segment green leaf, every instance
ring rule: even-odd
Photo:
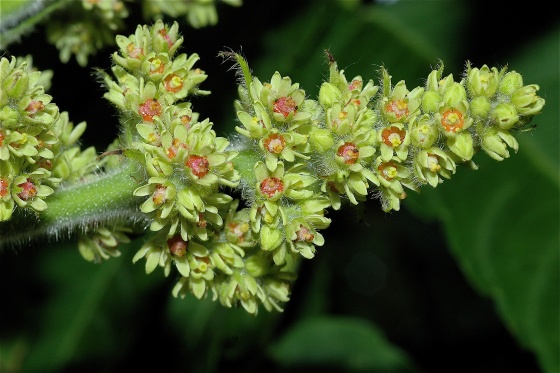
[[[304,368],[321,367],[338,370],[351,371],[401,371],[407,368],[411,368],[410,360],[405,354],[388,342],[382,333],[370,323],[362,319],[349,317],[339,317],[324,316],[304,319],[283,334],[278,341],[270,346],[269,353],[277,363],[288,368]]]
[[[142,308],[139,295],[156,277],[147,277],[140,266],[131,266],[131,257],[139,242],[120,246],[123,255],[98,265],[84,261],[80,256],[76,247],[72,244],[50,248],[41,253],[40,272],[42,283],[48,295],[47,302],[43,305],[38,298],[34,305],[34,321],[37,325],[29,339],[21,371],[57,371],[64,367],[81,363],[90,359],[101,365],[106,363],[105,358],[113,356],[124,346],[132,343],[135,336],[134,327],[142,314],[136,311]],[[121,331],[129,329],[126,334]]]
[[[533,120],[538,124],[533,134],[522,133],[518,136],[521,144],[519,153],[499,163],[479,153],[475,160],[481,168],[475,172],[460,168],[454,177],[436,189],[424,188],[420,195],[411,195],[404,203],[420,216],[441,219],[453,254],[467,277],[480,292],[492,298],[505,323],[521,344],[535,353],[543,370],[549,372],[560,371],[559,351],[560,303],[559,212],[560,201],[558,178],[559,130],[559,71],[549,66],[558,66],[558,30],[554,30],[548,37],[528,48],[523,48],[523,55],[510,61],[509,67],[523,74],[525,84],[537,83],[541,86],[539,94],[547,100],[543,113]]]

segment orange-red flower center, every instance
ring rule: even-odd
[[[29,113],[30,116],[32,116],[38,112],[39,111],[43,110],[45,107],[42,101],[31,101],[31,103],[27,106],[25,110]]]
[[[8,194],[8,182],[7,180],[2,178],[1,180],[0,178],[0,199]]]
[[[295,102],[291,97],[287,97],[283,96],[275,100],[273,104],[273,110],[274,112],[282,114],[285,118],[291,113],[296,111],[297,110],[297,106]]]
[[[286,142],[283,136],[279,134],[270,134],[264,141],[264,147],[271,153],[280,154],[283,150],[285,147]]]
[[[378,171],[379,171],[382,177],[389,181],[393,179],[398,175],[398,171],[396,165],[392,162],[384,162],[386,163],[381,163],[378,167]]]
[[[161,184],[157,184],[155,190],[153,194],[152,199],[155,204],[161,204],[165,203],[166,199],[166,193],[167,187]]]
[[[164,85],[167,91],[170,92],[175,93],[179,91],[183,88],[183,80],[178,76],[174,74],[171,74],[166,77],[164,81]]]
[[[201,178],[208,174],[210,165],[208,159],[204,156],[190,155],[186,161],[185,164],[192,170],[193,174],[199,178]]]
[[[359,89],[361,88],[363,83],[362,80],[358,79],[353,79],[348,87],[349,91],[356,90],[354,89]]]
[[[140,59],[140,57],[143,53],[142,48],[138,47],[133,43],[131,43],[127,46],[127,50],[129,57],[133,58]]]
[[[458,110],[453,108],[444,112],[442,116],[441,123],[444,128],[447,132],[451,132],[455,133],[463,128],[464,123],[463,114]]]
[[[385,128],[382,132],[382,138],[384,143],[389,146],[393,147],[397,147],[403,143],[406,135],[406,131],[394,126],[388,127],[390,128]]]
[[[0,146],[4,145],[3,144],[3,142],[5,138],[3,133],[1,131],[0,133]]]
[[[303,225],[300,225],[300,229],[296,232],[297,237],[297,241],[302,241],[309,242],[313,241],[314,237],[314,236],[309,228]]]
[[[168,34],[166,29],[162,29],[158,31],[158,32],[163,39],[166,40],[167,44],[168,44],[169,48],[171,48],[173,44],[173,42]]]
[[[163,73],[164,69],[165,69],[165,65],[160,59],[156,58],[152,58],[151,60],[150,58],[150,74],[154,74],[158,73],[159,74]]]
[[[350,142],[346,142],[338,148],[337,154],[338,156],[343,158],[344,159],[344,163],[349,165],[352,164],[356,163],[359,157],[359,149],[354,143]]]
[[[265,195],[269,197],[273,197],[275,194],[280,193],[283,191],[284,187],[282,180],[278,178],[274,177],[268,177],[263,180],[260,184],[260,191]]]
[[[239,243],[243,242],[245,234],[249,231],[249,224],[246,222],[233,222],[228,225],[229,231],[230,229],[231,234],[237,237]]]
[[[142,116],[144,121],[149,122],[153,122],[153,117],[162,113],[162,108],[160,103],[156,100],[152,99],[149,99],[139,106],[138,112]]]
[[[407,117],[409,113],[408,107],[408,103],[404,100],[392,100],[386,104],[385,109],[388,113],[389,112],[393,113],[396,117],[398,120],[402,117]]]
[[[25,201],[29,199],[34,197],[37,193],[37,190],[34,183],[28,178],[27,181],[17,185],[22,189],[21,192],[17,194],[19,198]]]
[[[187,242],[182,239],[180,235],[177,235],[167,240],[167,242],[168,248],[171,254],[178,257],[181,257],[185,255],[187,250],[187,246],[188,246]]]

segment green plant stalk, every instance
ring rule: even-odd
[[[0,19],[3,25],[0,28],[0,49],[4,49],[10,44],[18,40],[24,35],[33,31],[40,23],[44,21],[54,12],[71,4],[73,0],[53,0],[46,2],[42,2],[33,0],[21,1],[12,0],[8,1],[3,0],[0,9]]]
[[[138,180],[144,176],[135,162],[127,161],[121,167],[96,175],[90,179],[80,180],[71,184],[60,186],[46,201],[49,207],[44,211],[35,215],[36,219],[30,219],[29,213],[15,213],[10,221],[0,224],[0,249],[27,244],[41,238],[46,237],[50,240],[66,239],[77,233],[82,233],[99,226],[113,225],[121,222],[138,227],[146,226],[149,218],[137,208],[139,200],[132,195],[134,190],[138,185]]]

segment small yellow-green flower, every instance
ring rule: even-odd
[[[434,187],[443,182],[442,177],[448,179],[455,173],[456,167],[455,163],[448,154],[438,148],[431,148],[424,150],[422,150],[414,156],[414,167],[415,175],[420,183],[426,183]]]
[[[117,248],[120,243],[127,243],[131,241],[126,234],[131,232],[130,229],[122,227],[117,227],[110,229],[106,227],[98,227],[93,231],[86,234],[80,235],[78,242],[78,248],[80,253],[85,260],[96,263],[99,263],[112,257],[118,257],[122,254]]]

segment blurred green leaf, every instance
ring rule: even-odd
[[[367,321],[359,318],[322,316],[310,318],[299,321],[283,334],[278,341],[270,346],[269,351],[274,360],[281,366],[289,368],[314,368],[321,367],[337,371],[402,371],[407,368],[412,368],[408,357],[397,348],[391,345],[380,331]]]
[[[505,322],[521,344],[535,352],[543,370],[547,372],[560,372],[559,352],[560,309],[559,246],[559,211],[560,203],[558,183],[559,113],[559,71],[549,66],[558,66],[558,29],[524,51],[524,55],[512,59],[509,66],[523,74],[525,84],[539,84],[541,88],[539,94],[546,98],[547,104],[535,121],[538,125],[534,133],[519,134],[521,144],[519,153],[499,164],[480,153],[475,160],[481,166],[475,173],[461,168],[456,175],[435,190],[424,188],[420,195],[410,195],[405,204],[420,216],[439,219],[443,223],[452,251],[466,275],[480,292],[492,298]]]
[[[37,314],[39,328],[29,341],[28,350],[23,366],[23,371],[54,371],[77,362],[96,359],[98,364],[110,364],[110,360],[104,360],[105,356],[115,356],[115,352],[130,343],[134,335],[132,326],[138,314],[134,311],[139,307],[140,295],[154,280],[147,277],[140,266],[133,267],[131,261],[136,245],[133,243],[120,246],[123,255],[98,265],[87,262],[81,258],[74,244],[55,247],[41,253],[42,258],[39,271],[48,292],[47,303],[43,305],[37,304]],[[128,332],[122,333],[127,328]]]
[[[454,51],[460,47],[453,40],[465,22],[465,17],[461,17],[466,3],[459,1],[451,1],[439,2],[434,6],[423,2],[403,1],[390,5],[360,6],[350,11],[341,7],[335,1],[310,1],[307,7],[280,29],[266,35],[263,41],[264,54],[262,58],[255,62],[249,61],[259,78],[266,80],[277,70],[284,75],[288,75],[302,86],[312,96],[316,95],[321,82],[329,74],[324,50],[328,49],[339,63],[339,68],[347,70],[347,79],[360,75],[366,80],[372,79],[377,80],[379,67],[384,65],[394,77],[394,83],[405,78],[410,87],[423,83],[421,78],[430,72],[430,65],[435,66],[440,59],[453,66]],[[418,19],[430,19],[430,22],[419,22]]]

